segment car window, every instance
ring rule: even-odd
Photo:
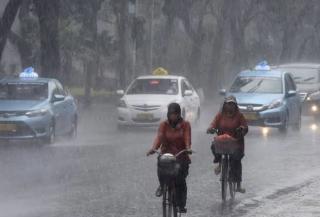
[[[180,81],[182,82],[181,85],[182,89],[182,93],[183,95],[185,91],[188,90],[192,90],[192,87],[188,84],[189,83],[185,80]]]
[[[173,95],[177,95],[179,91],[178,86],[178,80],[176,79],[157,79],[149,78],[147,79],[136,79],[129,88],[127,92],[127,94],[158,94]]]
[[[289,86],[289,90],[296,90],[296,86],[295,83],[290,75],[287,75],[288,82]]]
[[[1,83],[0,86],[0,100],[44,100],[48,98],[48,84],[46,83],[24,83],[18,82],[16,83]]]
[[[237,92],[244,93],[250,93],[281,94],[282,92],[282,82],[281,78],[277,77],[263,77],[245,76],[241,76],[236,78],[230,89],[230,92],[235,93],[239,93]]]
[[[293,78],[297,85],[298,84],[312,84],[320,82],[320,74],[318,69],[308,68],[279,68],[284,71],[291,73],[293,76]]]
[[[55,83],[56,89],[57,89],[55,94],[57,94],[61,95],[66,96],[66,92],[64,91],[63,87],[60,82],[56,81]]]

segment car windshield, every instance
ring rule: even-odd
[[[251,77],[244,77],[242,76],[237,78],[233,84],[230,89],[230,92],[237,93],[259,93],[274,94],[278,94],[282,93],[282,85],[281,78],[273,77],[255,77],[249,76]]]
[[[296,84],[312,84],[319,83],[320,81],[320,74],[318,70],[319,69],[305,68],[280,68],[284,71],[288,72],[292,74]]]
[[[136,79],[133,83],[129,88],[127,92],[127,94],[158,94],[173,95],[177,95],[178,93],[178,80],[176,79]]]
[[[38,100],[36,101],[44,100],[48,98],[48,84],[46,83],[0,83],[0,100]]]

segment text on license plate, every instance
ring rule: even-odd
[[[152,113],[140,113],[138,114],[137,115],[137,119],[142,120],[152,120],[154,117]]]
[[[0,131],[8,131],[6,132],[11,131],[16,131],[16,125],[14,124],[0,124]]]
[[[250,121],[254,120],[257,120],[258,118],[258,117],[257,113],[244,113],[244,116],[246,120],[252,120]]]

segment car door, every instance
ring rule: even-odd
[[[297,93],[298,94],[294,94],[296,95],[292,97],[293,102],[294,116],[295,122],[297,117],[300,118],[299,116],[302,114],[300,114],[301,112],[301,100],[299,94]],[[294,81],[294,80],[290,74],[288,74],[288,78],[289,86],[290,90],[293,90],[297,92],[297,87]]]
[[[64,134],[70,132],[72,128],[72,125],[74,117],[74,109],[73,98],[69,95],[67,94],[62,85],[59,81],[55,81],[56,85],[58,89],[59,95],[61,95],[65,97],[63,101],[61,101],[62,107],[61,114],[60,114],[63,119],[62,128],[62,133]]]
[[[55,82],[51,82],[52,87],[51,102],[52,105],[51,106],[54,118],[55,124],[55,133],[56,135],[60,135],[63,134],[64,130],[64,124],[65,122],[63,113],[64,109],[64,102],[62,101],[54,101],[54,95],[60,95],[60,92]]]
[[[184,103],[185,113],[186,115],[190,113],[188,112],[192,112],[192,94],[191,96],[187,96],[185,95],[185,91],[189,90],[193,91],[192,90],[188,85],[185,79],[184,78],[181,82],[182,91],[181,92],[183,99]]]
[[[191,105],[190,105],[194,114],[197,114],[198,110],[200,106],[200,100],[198,95],[194,88],[188,80],[186,80],[186,83],[188,87],[192,90],[192,96],[190,98],[191,102],[190,100]]]
[[[293,95],[288,95],[289,91],[296,91],[296,87],[289,74],[286,74],[285,77],[285,95],[288,106],[289,114],[289,123],[291,124],[295,123],[297,116],[299,108],[298,108],[299,103],[297,101],[297,94]]]

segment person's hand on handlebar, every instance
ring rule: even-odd
[[[187,148],[187,149],[186,153],[190,155],[192,155],[193,151],[192,152],[191,148]]]
[[[151,149],[145,154],[148,156],[152,155],[156,153],[156,150],[152,149]]]
[[[207,130],[207,134],[213,134],[218,133],[218,130],[214,128],[208,128]]]
[[[245,134],[244,129],[244,128],[245,127],[241,126],[237,128],[236,127],[236,131],[235,129],[237,136],[241,137]]]

